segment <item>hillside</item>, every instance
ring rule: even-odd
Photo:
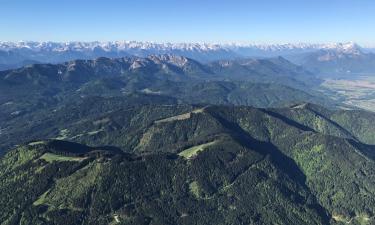
[[[147,113],[143,110],[160,110],[160,112],[154,112],[145,114],[143,120],[148,121],[158,115],[162,117],[166,113],[164,105],[179,105],[171,108],[188,110],[192,108],[188,104],[204,105],[209,104],[234,105],[250,105],[260,107],[284,107],[293,103],[297,104],[306,100],[328,104],[323,100],[303,92],[283,86],[268,84],[258,84],[242,82],[226,82],[217,81],[213,82],[184,83],[164,82],[154,85],[155,89],[147,90],[152,93],[143,92],[124,94],[116,94],[116,90],[112,92],[107,89],[102,89],[86,86],[78,92],[74,92],[70,95],[63,95],[52,99],[48,96],[32,99],[36,96],[18,98],[0,105],[0,155],[14,145],[34,139],[59,137],[67,135],[64,130],[68,129],[72,136],[79,138],[85,133],[94,133],[102,130],[102,126],[107,124],[101,123],[93,127],[91,121],[100,121],[99,117],[116,117],[120,116],[119,121],[111,125],[110,131],[116,130],[124,126],[123,118],[127,115]],[[111,134],[108,135],[113,142],[106,143],[107,146],[122,142]],[[163,92],[165,94],[153,94]],[[88,97],[82,97],[83,93]],[[169,113],[177,113],[173,110]],[[94,137],[96,135],[88,135]]]
[[[372,224],[375,205],[374,192],[375,146],[368,134],[372,132],[374,114],[360,111],[331,111],[316,105],[306,104],[287,108],[261,109],[249,107],[169,105],[133,105],[107,111],[111,104],[99,108],[95,107],[87,111],[82,108],[72,114],[60,113],[68,117],[51,127],[36,126],[33,131],[46,129],[44,139],[55,132],[57,140],[30,141],[17,147],[2,158],[0,165],[0,188],[2,193],[0,204],[3,209],[0,217],[4,224],[23,223],[30,221],[34,224],[83,224],[249,224],[359,224]],[[358,129],[361,121],[367,124],[367,130]],[[79,145],[61,139],[87,144]],[[85,145],[114,147],[88,147]]]
[[[81,102],[84,107],[93,107],[86,104],[94,99],[101,99],[99,105],[108,99],[112,98],[116,99],[123,98],[118,104],[127,106],[138,101],[142,104],[192,104],[241,105],[259,107],[281,107],[306,102],[310,102],[330,108],[335,108],[343,106],[338,102],[330,99],[326,96],[313,90],[309,86],[319,84],[319,80],[310,73],[282,58],[264,59],[252,59],[214,62],[209,64],[203,64],[189,58],[173,55],[152,55],[145,58],[135,57],[129,57],[112,59],[108,58],[98,58],[94,60],[77,60],[59,64],[35,64],[17,69],[0,72],[0,139],[0,154],[15,144],[23,141],[30,136],[37,138],[43,137],[39,134],[56,125],[73,110],[70,105],[80,107],[77,103]],[[58,126],[49,136],[60,131]],[[113,110],[118,107],[113,104]]]

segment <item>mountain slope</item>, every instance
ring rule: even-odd
[[[342,111],[330,111],[315,105],[307,105],[281,109],[260,109],[249,107],[166,105],[134,106],[130,108],[116,109],[109,113],[104,106],[101,114],[74,113],[67,119],[71,124],[63,122],[65,130],[59,138],[97,146],[114,145],[123,149],[104,147],[91,148],[62,141],[35,141],[22,145],[11,151],[0,161],[0,187],[3,194],[0,204],[4,209],[1,215],[2,220],[8,222],[29,221],[60,224],[63,215],[72,224],[104,224],[120,222],[127,224],[239,224],[247,223],[260,224],[311,224],[372,224],[375,205],[374,193],[375,146],[362,143],[362,134],[347,126],[355,120],[338,121],[335,115],[343,115]],[[26,183],[23,188],[17,189],[19,183]]]
[[[120,83],[117,79],[110,82],[95,84],[82,86],[79,91],[67,92],[72,94],[58,95],[53,98],[46,96],[39,97],[29,96],[27,91],[24,96],[11,99],[0,106],[0,149],[2,153],[12,146],[21,142],[44,137],[52,138],[56,137],[75,136],[74,142],[83,137],[95,139],[95,131],[100,135],[105,134],[103,126],[108,124],[108,131],[114,131],[128,123],[123,120],[123,114],[145,114],[145,121],[149,121],[148,117],[156,119],[163,115],[169,109],[189,110],[193,107],[180,104],[211,104],[234,105],[249,105],[261,107],[284,107],[294,103],[298,103],[306,101],[317,102],[323,104],[328,104],[325,100],[300,91],[283,86],[268,84],[257,84],[245,82],[227,82],[217,81],[186,83],[176,82],[163,82],[155,83],[140,92],[124,94]],[[122,139],[116,139],[112,133],[105,137],[112,141],[105,144],[108,145],[118,144],[124,148],[124,144],[120,144]],[[120,118],[114,123],[105,123],[108,118]],[[156,113],[145,113],[153,109],[160,110],[160,114]],[[89,121],[104,121],[95,125]],[[80,130],[83,126],[86,130]],[[179,104],[179,106],[169,106]],[[65,130],[71,133],[67,134]]]
[[[347,138],[351,139],[355,139],[367,144],[373,145],[375,144],[373,123],[375,114],[370,112],[357,110],[341,110],[333,111],[327,110],[317,105],[311,104],[304,104],[300,105],[297,105],[291,108],[279,109],[274,109],[273,111],[296,121],[301,124],[310,128],[311,129],[324,134]]]
[[[324,224],[327,219],[321,212],[307,189],[292,180],[267,158],[249,149],[245,149],[232,141],[228,140],[217,146],[212,147],[193,159],[186,159],[177,155],[151,155],[140,157],[91,149],[86,153],[65,155],[68,154],[55,150],[55,146],[68,146],[73,149],[87,148],[63,142],[54,141],[52,147],[49,142],[35,142],[19,148],[4,158],[1,162],[2,198],[0,204],[4,209],[0,215],[5,224],[11,224],[19,221],[37,224],[114,224],[118,223],[129,224],[194,224],[198,223],[213,224],[240,224],[247,222],[258,224],[269,224],[276,221],[281,224]],[[29,180],[23,189],[10,191],[9,187],[16,187],[18,183],[25,181]],[[21,202],[16,196],[27,196],[15,212],[13,208]],[[21,161],[16,158],[21,154],[25,156]],[[29,174],[37,174],[31,181]],[[12,179],[11,176],[21,177],[21,179]],[[11,200],[12,204],[6,204],[7,199]],[[232,147],[226,149],[225,143]]]
[[[13,138],[14,133],[9,131],[23,127],[26,121],[33,121],[26,126],[32,126],[42,119],[41,114],[49,114],[61,106],[68,105],[81,99],[95,97],[122,97],[131,99],[134,95],[145,96],[156,99],[169,99],[175,103],[198,104],[246,105],[260,107],[278,107],[305,102],[310,102],[334,108],[341,105],[327,97],[310,89],[308,85],[320,82],[309,73],[282,58],[263,60],[252,59],[215,62],[210,64],[202,64],[189,58],[173,55],[153,55],[146,58],[132,57],[115,59],[103,58],[92,60],[78,60],[55,65],[51,64],[36,64],[13,70],[0,71],[0,135],[2,139],[8,140]],[[224,65],[229,62],[229,67]],[[1,142],[0,146],[5,146]]]
[[[301,67],[294,64],[282,57],[276,57],[278,58],[260,59],[250,59],[228,60],[216,61],[208,64],[208,65],[214,73],[224,77],[224,78],[234,80],[247,80],[255,82],[268,83],[277,83],[304,90],[312,89],[316,85],[320,84],[320,80],[315,78],[315,76]]]

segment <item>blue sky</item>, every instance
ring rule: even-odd
[[[309,42],[313,43],[354,41],[361,44],[375,46],[375,0],[262,0],[256,1],[246,0],[163,0],[155,1],[137,0],[127,1],[105,0],[99,1],[91,0],[0,0],[0,40],[9,41],[27,40],[46,41],[67,41],[71,40],[84,41],[138,40],[143,41],[172,42],[246,42],[264,43]]]

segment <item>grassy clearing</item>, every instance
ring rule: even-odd
[[[337,222],[339,222],[347,224],[353,224],[368,225],[372,224],[373,220],[366,215],[359,215],[352,218],[348,218],[342,215],[332,215],[332,218]]]
[[[163,119],[156,121],[154,122],[157,123],[170,122],[172,121],[185,120],[190,118],[191,117],[191,113],[189,113],[191,112],[187,113],[171,117]]]
[[[44,141],[36,141],[35,142],[31,142],[27,145],[31,146],[40,145],[47,143]]]
[[[192,147],[185,150],[179,153],[178,155],[185,158],[186,159],[190,159],[194,157],[200,153],[198,152],[201,152],[205,150],[208,147],[216,143],[216,141],[212,141],[212,142],[207,143]]]
[[[58,140],[63,140],[68,138],[69,134],[69,130],[67,129],[62,129],[64,130],[60,130],[60,133],[58,137],[55,138]]]
[[[33,201],[33,205],[36,206],[44,204],[46,201],[46,197],[49,191],[49,190],[47,191],[40,196],[34,203]]]
[[[63,156],[50,153],[45,153],[39,158],[48,162],[61,161],[81,161],[85,159],[84,157],[77,157]]]
[[[91,135],[95,135],[103,131],[104,130],[95,130],[97,131],[93,131],[86,133],[91,136]]]
[[[193,114],[203,113],[205,108],[200,108],[195,110],[194,110],[190,112],[175,116],[163,119],[156,121],[155,122],[155,123],[159,123],[175,121],[182,120],[186,120],[192,117],[190,116]]]
[[[193,181],[195,182],[191,182],[189,185],[189,187],[190,193],[198,199],[201,198],[200,189],[199,185],[197,181]]]
[[[150,94],[155,94],[159,95],[163,93],[160,91],[154,91],[148,88],[146,88],[142,90],[143,93]]]

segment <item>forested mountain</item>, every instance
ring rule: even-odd
[[[0,144],[0,151],[4,152],[9,147],[32,136],[40,138],[39,132],[52,127],[73,110],[80,108],[86,111],[86,105],[94,99],[99,100],[98,105],[107,104],[112,106],[107,110],[113,110],[120,105],[138,101],[143,102],[155,101],[155,103],[182,104],[242,105],[260,107],[281,107],[306,102],[311,102],[333,108],[341,104],[315,91],[311,87],[319,84],[320,80],[316,78],[310,73],[282,58],[264,59],[247,59],[227,61],[219,61],[207,64],[202,64],[189,58],[173,55],[153,55],[146,58],[132,57],[115,59],[103,58],[92,60],[78,60],[60,64],[36,64],[18,69],[0,72],[0,135],[3,140]],[[51,124],[40,124],[49,120]],[[30,132],[40,126],[37,132]],[[112,103],[122,98],[119,103]]]
[[[53,119],[47,116],[40,124],[49,124],[35,126],[30,133],[36,140],[25,142],[5,155],[0,161],[0,204],[3,209],[0,216],[4,224],[214,224],[372,224],[375,205],[374,193],[375,141],[368,133],[373,133],[375,114],[359,111],[332,111],[313,104],[296,105],[292,107],[262,109],[238,106],[175,105],[167,99],[153,100],[149,103],[125,102],[123,97],[104,101],[96,99],[76,107],[58,111]]]
[[[227,61],[220,61],[208,64],[202,64],[194,60],[184,57],[172,55],[153,55],[146,58],[132,57],[115,59],[103,58],[92,60],[78,60],[60,64],[36,64],[13,70],[0,71],[0,136],[3,141],[0,144],[0,151],[4,152],[9,147],[24,139],[19,136],[26,137],[30,135],[30,129],[51,116],[55,120],[56,112],[72,105],[80,107],[76,102],[90,102],[97,97],[98,99],[115,97],[119,98],[123,97],[128,102],[147,99],[155,99],[157,104],[159,100],[170,103],[232,105],[244,105],[260,107],[280,107],[305,102],[311,102],[334,108],[340,104],[313,90],[309,87],[320,82],[310,73],[282,58],[263,60],[252,59]],[[61,112],[60,117],[70,113],[71,108]],[[49,125],[39,125],[44,128]],[[100,100],[101,103],[108,100]]]
[[[105,58],[103,57],[92,60],[79,60],[71,61],[61,64],[35,64],[12,70],[0,71],[1,83],[10,85],[23,84],[45,85],[50,83],[44,82],[53,82],[81,84],[91,80],[102,78],[121,77],[129,78],[142,77],[146,77],[153,80],[158,79],[181,81],[189,79],[202,79],[219,80],[223,79],[240,80],[253,80],[265,82],[272,80],[282,83],[286,79],[295,81],[290,85],[295,85],[299,83],[314,81],[319,82],[311,73],[281,57],[266,59],[244,59],[217,61],[211,63],[203,64],[186,57],[175,55],[152,55],[145,58],[136,57],[116,58]]]

